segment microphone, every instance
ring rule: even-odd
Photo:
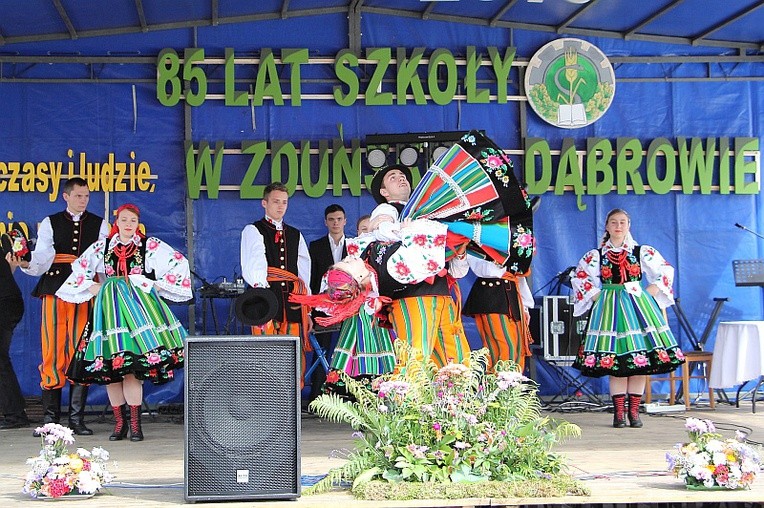
[[[735,226],[748,232],[751,233],[759,238],[764,239],[764,236],[756,232],[751,230],[744,226],[738,223],[735,223]]]

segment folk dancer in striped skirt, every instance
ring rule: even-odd
[[[61,414],[61,392],[67,381],[65,373],[73,355],[77,343],[87,323],[91,302],[71,303],[57,297],[56,292],[71,273],[71,263],[95,242],[106,237],[109,231],[109,224],[100,217],[86,210],[91,195],[85,179],[75,177],[69,179],[64,185],[62,194],[67,206],[65,210],[43,219],[39,226],[36,245],[29,261],[21,261],[20,268],[29,275],[41,277],[32,294],[42,300],[42,315],[41,326],[42,360],[40,366],[43,413],[43,424],[59,422]],[[78,435],[90,435],[94,432],[83,423],[88,391],[87,385],[70,384],[68,426]],[[35,429],[34,436],[40,437]]]
[[[606,231],[599,249],[590,250],[581,259],[570,277],[575,297],[573,314],[579,317],[591,309],[588,329],[573,366],[589,377],[610,376],[610,392],[614,405],[614,428],[625,428],[627,413],[631,427],[643,427],[639,415],[639,407],[647,378],[651,374],[671,372],[684,363],[684,356],[661,311],[674,303],[673,286],[674,270],[655,248],[647,245],[638,245],[630,234],[630,217],[623,209],[613,209],[606,216]],[[644,278],[648,287],[641,286]],[[628,395],[628,412],[625,406]]]
[[[340,379],[336,372],[343,371],[354,378],[369,379],[391,372],[395,364],[395,355],[392,344],[395,336],[391,329],[387,326],[381,326],[378,317],[372,312],[372,308],[366,306],[366,312],[360,311],[354,316],[343,321],[340,330],[338,341],[331,359],[330,371],[327,377],[327,388],[331,388]],[[368,232],[370,216],[365,214],[357,221],[357,237]]]
[[[139,210],[135,205],[125,204],[118,209],[116,222],[108,238],[94,243],[72,265],[72,273],[56,294],[58,298],[74,303],[87,302],[95,297],[88,328],[81,338],[68,372],[69,377],[80,382],[105,384],[115,419],[115,428],[109,440],[123,440],[130,429],[130,441],[142,441],[141,410],[143,395],[142,381],[149,378],[155,385],[173,380],[173,371],[184,365],[184,342],[187,332],[162,299],[183,303],[193,297],[188,261],[182,254],[155,237],[146,237],[139,229]],[[102,284],[94,280],[97,273],[105,273],[106,277]]]
[[[331,370],[328,374],[325,389],[346,396],[343,384],[338,373],[342,370],[352,377],[368,380],[393,371],[395,360],[390,331],[379,324],[376,314],[384,303],[389,303],[389,299],[379,297],[376,275],[360,258],[349,256],[331,266],[322,279],[319,292],[312,295],[291,294],[290,301],[303,304],[321,311],[325,316],[316,317],[316,322],[322,326],[330,326],[341,322],[340,337],[331,362]]]

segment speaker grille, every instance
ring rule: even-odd
[[[300,475],[299,427],[300,427],[298,369],[299,356],[297,337],[203,337],[189,338],[186,348],[186,383],[185,387],[186,435],[186,498],[190,500],[239,499],[251,498],[274,499],[299,497]]]

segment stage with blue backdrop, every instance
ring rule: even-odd
[[[347,8],[274,19],[174,27],[179,10],[144,4],[149,18],[169,28],[98,36],[87,34],[87,10],[69,5],[73,21],[82,20],[84,36],[60,40],[12,39],[3,25],[4,44],[0,49],[2,112],[0,127],[0,210],[6,227],[15,221],[25,222],[34,236],[38,222],[65,207],[60,191],[67,176],[85,176],[91,188],[90,210],[110,218],[121,204],[137,203],[145,229],[186,254],[193,265],[196,298],[191,304],[172,307],[194,336],[239,331],[229,315],[230,298],[202,298],[200,287],[240,279],[239,241],[242,228],[263,216],[262,189],[272,181],[284,181],[291,190],[286,222],[300,229],[308,243],[326,234],[322,210],[332,203],[342,204],[347,213],[346,235],[354,237],[356,220],[376,206],[365,185],[373,171],[366,156],[370,149],[381,146],[387,162],[397,162],[406,146],[414,147],[416,175],[426,172],[436,147],[471,129],[481,130],[510,155],[516,175],[541,202],[533,218],[537,247],[530,278],[534,297],[567,296],[571,289],[559,280],[602,237],[606,212],[617,207],[630,211],[635,241],[655,246],[676,269],[675,292],[693,330],[704,330],[718,297],[729,298],[715,321],[763,319],[762,287],[735,285],[732,260],[764,258],[764,208],[760,191],[761,134],[764,127],[764,74],[761,51],[620,38],[422,19],[369,10],[349,27]],[[525,94],[533,57],[545,45],[568,36],[596,46],[610,60],[616,78],[611,102],[598,120],[576,128],[563,128],[544,119]],[[11,353],[25,396],[39,396],[40,302],[29,294],[37,280],[20,273],[15,276],[25,296],[26,312],[15,333]],[[184,381],[180,378],[161,387],[146,386],[146,401],[153,405],[182,402]],[[558,395],[562,385],[556,374],[540,364],[534,373],[544,395]],[[694,347],[671,309],[668,321],[686,350]],[[582,396],[607,394],[607,380],[588,380]],[[12,2],[13,18],[33,18],[34,3]],[[231,19],[246,11],[247,2],[235,1],[218,15]],[[472,348],[481,346],[472,318],[463,319]],[[183,20],[205,17],[200,2],[183,2],[191,5]],[[115,7],[99,14],[116,25],[127,14]],[[104,388],[93,389],[90,404],[107,404]],[[459,283],[465,299],[475,276],[469,275]],[[536,361],[546,363],[544,348],[535,347]],[[460,2],[484,10],[490,2]],[[704,347],[713,349],[715,334],[712,330]],[[582,395],[576,384],[563,397]],[[214,306],[217,330],[207,306]],[[404,65],[421,56],[419,66]],[[42,25],[37,33],[56,30]],[[636,14],[623,25],[640,21]]]

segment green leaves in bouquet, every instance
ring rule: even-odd
[[[487,350],[473,351],[468,365],[451,364],[439,369],[431,362],[423,362],[418,352],[399,339],[396,343],[398,357],[408,359],[398,372],[375,380],[371,390],[345,374],[340,374],[349,392],[357,399],[349,403],[335,394],[321,395],[310,406],[320,416],[332,421],[349,423],[356,431],[356,449],[349,454],[347,463],[334,470],[305,493],[325,492],[345,481],[354,481],[354,492],[359,482],[382,479],[388,482],[426,482],[456,483],[547,478],[562,473],[565,463],[551,448],[566,438],[580,436],[580,428],[570,423],[541,416],[536,383],[518,373],[516,364],[498,361],[492,374],[485,371]]]

